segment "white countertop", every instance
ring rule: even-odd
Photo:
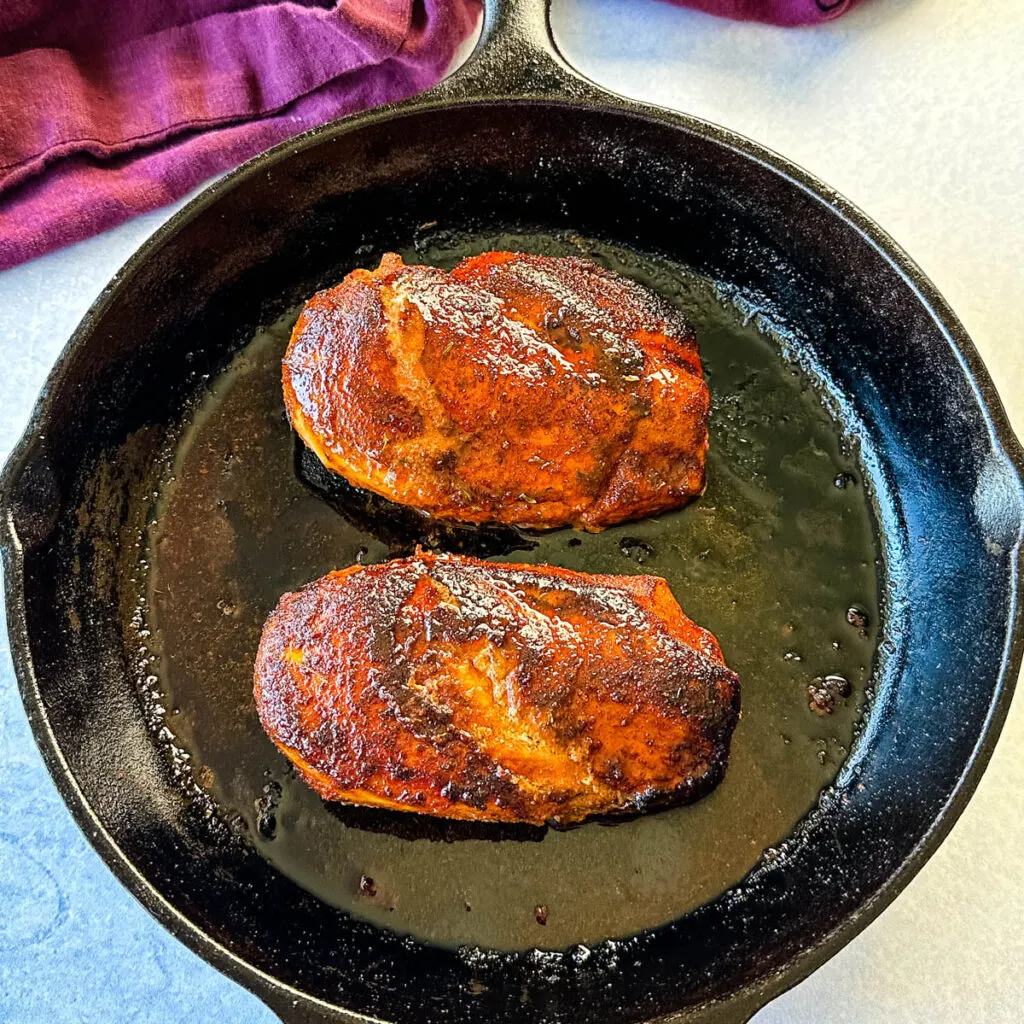
[[[961,318],[991,372],[1018,434],[1024,433],[1024,338],[1019,309],[1024,263],[1024,78],[1024,1],[872,0],[837,22],[806,31],[733,24],[649,0],[555,0],[554,27],[567,58],[593,79],[623,94],[681,109],[732,128],[788,156],[845,194],[893,235],[932,278]],[[0,1019],[11,1024],[82,1022],[272,1021],[269,1012],[170,938],[115,882],[72,825],[43,769],[16,696],[5,637],[0,633],[0,879],[5,907],[0,919]],[[890,908],[814,976],[757,1015],[758,1024],[1010,1022],[1024,1019],[1024,700],[1018,698],[977,795],[936,855]],[[47,372],[76,323],[106,281],[137,245],[172,211],[150,214],[104,235],[0,275],[0,458],[14,445]]]

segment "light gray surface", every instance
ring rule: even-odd
[[[1024,4],[1017,0],[871,0],[847,17],[820,29],[794,31],[728,23],[647,0],[555,0],[555,24],[567,56],[592,78],[622,93],[682,109],[729,126],[787,155],[837,188],[879,221],[921,264],[956,309],[989,366],[1018,432],[1024,429],[1024,339],[1019,316],[1024,248],[1024,213],[1016,195],[1024,183]],[[272,1021],[269,1012],[170,938],[114,881],[72,824],[41,765],[16,694],[5,637],[0,635],[0,943],[0,1020],[14,1024],[93,1022]],[[757,1015],[758,1024],[1018,1021],[1024,1017],[1024,704],[1018,700],[979,792],[943,847],[890,909],[813,977]],[[43,379],[80,316],[122,261],[171,211],[165,209],[112,232],[0,275],[0,455],[6,455],[22,430]]]

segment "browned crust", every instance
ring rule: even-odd
[[[459,556],[420,555],[407,559],[333,573],[283,598],[265,625],[255,668],[254,692],[262,725],[306,781],[326,799],[477,821],[569,824],[597,815],[625,814],[694,798],[718,783],[738,713],[738,684],[712,635],[685,617],[664,580],[653,577],[592,576],[552,567],[497,564]]]
[[[673,309],[649,291],[586,260],[488,252],[463,261],[453,272],[406,264],[389,253],[375,272],[359,270],[307,302],[297,322],[283,364],[284,401],[294,429],[327,467],[359,486],[437,517],[473,523],[498,522],[541,529],[565,525],[591,530],[678,507],[703,490],[709,399],[693,334]]]

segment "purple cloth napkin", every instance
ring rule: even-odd
[[[198,183],[295,134],[351,112],[406,97],[437,82],[480,16],[478,0],[65,0],[0,0],[0,270],[99,232],[180,197]],[[729,17],[798,25],[837,16],[858,0],[670,0]]]
[[[856,5],[861,0],[668,0],[674,4],[737,20],[752,20],[787,26],[814,24],[837,17]]]
[[[366,0],[267,2],[238,0],[5,0],[0,3],[0,270],[97,233],[178,198],[201,181],[297,133],[347,113],[406,97],[437,82],[446,70],[459,43],[473,30],[479,15],[479,0]]]

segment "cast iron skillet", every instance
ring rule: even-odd
[[[1022,521],[1021,452],[973,346],[933,286],[885,234],[831,191],[782,159],[713,125],[607,94],[566,67],[549,37],[545,0],[490,1],[478,51],[457,75],[423,97],[318,129],[258,157],[206,191],[156,234],[106,288],[69,343],[2,478],[4,560],[9,630],[23,698],[44,758],[78,822],[119,879],[175,935],[290,1021],[421,1020],[480,1021],[741,1021],[824,962],[894,898],[945,836],[976,785],[1006,714],[1021,657],[1018,581]],[[388,248],[409,248],[437,220],[452,250],[507,237],[594,241],[686,267],[763,326],[796,374],[812,379],[848,440],[876,522],[878,621],[871,622],[870,692],[862,727],[835,780],[782,846],[767,853],[747,876],[686,914],[623,941],[507,951],[448,947],[399,934],[328,906],[270,866],[239,816],[225,821],[198,761],[175,743],[158,673],[175,657],[147,635],[147,571],[156,560],[168,480],[183,466],[182,433],[207,385],[254,334],[312,292]],[[221,709],[219,681],[249,671],[212,646],[204,724],[201,687],[191,722],[234,737],[252,726],[252,705]],[[410,541],[383,506],[344,509],[352,495],[327,494],[363,535],[382,538],[384,555]],[[185,580],[231,582],[196,504],[195,550],[179,540],[182,559],[210,549],[212,562]],[[295,581],[287,554],[268,550],[254,560],[275,594]],[[480,552],[529,549],[533,541],[482,535]],[[745,679],[746,729],[753,730],[763,681]],[[709,509],[707,497],[670,521],[690,524]],[[432,537],[441,546],[474,546],[461,534]],[[380,827],[355,815],[352,837]],[[244,467],[244,480],[261,480],[259,458]],[[742,786],[740,731],[732,770]],[[623,551],[645,551],[644,540],[623,538]],[[247,513],[224,502],[224,522]],[[726,652],[744,647],[719,629]],[[236,611],[228,595],[219,607],[227,620]],[[759,557],[747,546],[733,568]]]

